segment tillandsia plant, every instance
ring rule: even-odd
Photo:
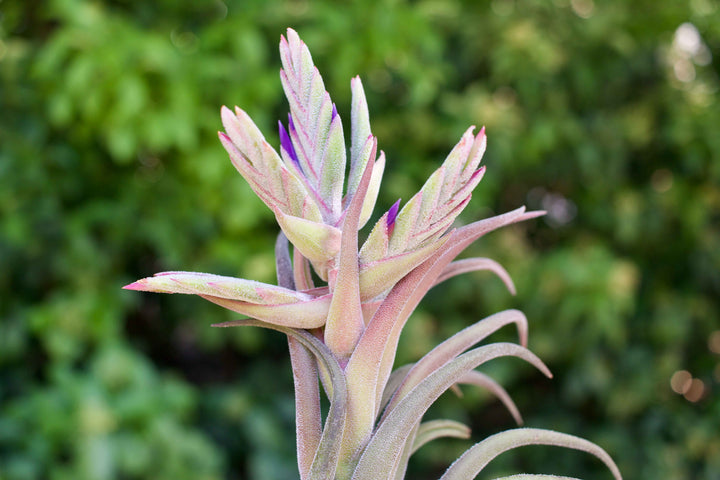
[[[497,357],[512,356],[522,358],[550,377],[549,369],[527,349],[527,320],[520,311],[507,310],[483,319],[445,340],[416,363],[393,369],[398,342],[403,326],[428,290],[448,278],[471,271],[489,270],[499,275],[511,291],[515,289],[505,269],[488,258],[455,259],[473,241],[500,227],[536,217],[545,212],[526,212],[524,207],[454,229],[451,225],[469,201],[486,168],[479,166],[487,143],[484,128],[475,134],[472,126],[415,196],[400,208],[400,200],[380,217],[359,249],[358,233],[373,213],[386,161],[371,131],[366,100],[359,77],[353,78],[350,128],[349,171],[342,122],[306,46],[291,28],[279,44],[282,62],[281,81],[290,105],[287,127],[279,122],[279,154],[268,142],[243,110],[222,108],[224,131],[218,134],[235,167],[274,214],[281,229],[275,247],[278,285],[203,273],[166,272],[126,285],[126,289],[156,292],[194,294],[250,318],[214,325],[219,327],[254,326],[278,330],[287,336],[295,389],[297,456],[301,480],[392,480],[404,478],[410,456],[423,444],[440,437],[470,438],[469,427],[452,420],[422,421],[424,414],[442,393],[461,384],[477,385],[496,394],[520,424],[521,420],[513,401],[497,382],[474,369]],[[496,455],[516,447],[533,444],[556,445],[590,452],[606,464],[616,479],[622,478],[612,459],[599,446],[579,438],[549,430],[518,428],[498,433],[474,445],[452,464],[442,476],[444,480],[473,479]],[[519,343],[494,343],[477,347],[492,332],[513,323],[519,332]],[[323,419],[320,384],[330,403]],[[505,478],[560,478],[547,475]]]

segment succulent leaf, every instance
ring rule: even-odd
[[[380,406],[380,410],[384,409],[394,394],[397,389],[403,382],[407,374],[413,367],[415,363],[410,363],[397,368],[398,369],[393,370],[386,383],[381,399]]]
[[[325,342],[344,366],[352,353],[365,327],[361,305],[361,296],[359,278],[359,269],[357,257],[358,245],[358,226],[364,199],[372,174],[374,160],[370,160],[367,164],[355,195],[349,205],[343,223],[338,272],[335,282],[330,284],[332,298],[324,333]],[[371,159],[375,157],[373,152]]]
[[[443,234],[450,226],[469,201],[471,193],[483,176],[484,167],[476,170],[484,150],[485,135],[483,128],[477,136],[473,136],[472,127],[465,132],[460,141],[448,156],[443,164],[431,175],[422,188],[400,211],[395,221],[394,229],[388,231],[388,254],[392,255],[416,249]]]
[[[622,480],[620,472],[610,456],[600,447],[586,440],[570,435],[549,430],[525,428],[519,428],[498,433],[480,442],[468,450],[450,466],[440,480],[466,480],[473,479],[490,461],[503,452],[522,446],[531,445],[551,445],[584,451],[597,457],[609,468],[616,480]]]
[[[306,201],[311,195],[302,177],[290,171],[275,150],[267,143],[259,130],[244,111],[236,107],[235,113],[223,106],[221,113],[223,124],[227,133],[219,132],[219,137],[233,164],[246,180],[256,194],[273,210],[280,210],[287,214],[300,216],[317,221],[323,217],[314,200],[310,205],[305,205]]]
[[[402,278],[420,264],[426,260],[443,246],[445,239],[441,239],[440,241],[427,245],[416,250],[400,254],[393,256],[389,256],[377,261],[369,263],[362,263],[360,266],[360,278],[359,276],[361,296],[363,300],[371,299],[381,294],[389,289],[393,286]]]
[[[390,470],[401,453],[409,435],[407,425],[413,425],[419,421],[430,406],[442,393],[455,383],[462,374],[492,359],[503,356],[516,356],[525,360],[549,376],[550,373],[540,359],[523,347],[508,343],[496,343],[490,345],[479,347],[461,355],[427,377],[401,401],[378,427],[365,448],[352,477],[353,480],[365,480],[386,478],[378,475],[378,472],[386,472]]]
[[[352,94],[351,109],[351,161],[347,191],[349,199],[354,195],[369,157],[366,153],[367,140],[372,134],[370,125],[368,108],[364,91],[360,77],[356,76],[351,81],[351,90]]]
[[[426,377],[446,364],[468,349],[504,326],[515,322],[517,327],[521,345],[525,346],[527,342],[527,321],[525,315],[517,310],[507,310],[488,317],[462,330],[438,345],[418,361],[408,372],[406,376],[396,390],[393,398],[387,406],[383,419],[388,415],[396,405]]]
[[[385,166],[385,157],[383,152],[380,152],[380,154],[374,165],[372,175],[362,208],[358,228],[362,229],[373,213],[379,192]],[[373,147],[371,152],[376,152],[377,141],[373,136],[372,143]]]
[[[463,439],[468,439],[470,436],[470,428],[464,424],[451,420],[432,420],[420,424],[412,445],[412,453],[431,441],[438,438],[449,437]]]
[[[296,303],[274,304],[263,305],[207,295],[199,295],[203,298],[225,308],[261,321],[269,325],[308,329],[322,327],[325,323],[331,300],[331,294]]]
[[[328,93],[325,91],[324,82],[313,62],[310,52],[294,30],[287,29],[287,38],[281,37],[280,51],[282,64],[281,79],[282,85],[289,102],[293,128],[290,129],[290,136],[298,161],[314,189],[322,200],[323,217],[327,223],[334,224],[339,220],[341,213],[342,191],[346,160],[346,156],[342,124]]]
[[[458,231],[451,232],[445,245],[424,262],[400,280],[393,288],[377,310],[356,347],[346,368],[351,402],[349,410],[357,423],[357,435],[361,438],[365,435],[369,435],[375,416],[378,412],[384,386],[390,374],[400,334],[405,323],[427,291],[430,289],[446,266],[471,243],[486,233],[500,227],[542,214],[544,212],[530,212],[526,214],[523,207],[510,212],[462,227],[462,235],[458,235]]]
[[[492,378],[478,371],[471,370],[458,379],[457,384],[464,384],[477,386],[485,389],[489,391],[499,399],[511,414],[518,425],[522,425],[523,421],[522,417],[517,407],[511,397],[503,387]]]
[[[293,269],[292,262],[290,258],[289,247],[289,243],[287,238],[281,230],[277,237],[275,247],[276,271],[278,286],[291,290],[295,290],[295,284],[293,274]]]
[[[296,416],[296,440],[298,466],[301,480],[310,480],[309,474],[315,454],[319,445],[322,432],[322,423],[320,393],[318,383],[318,373],[317,364],[310,351],[294,337],[288,335],[288,345],[294,382]]]
[[[311,352],[293,336],[287,335],[288,345],[294,382],[296,415],[296,439],[298,466],[301,480],[308,480],[308,474],[320,440],[322,429],[321,404],[318,383],[318,371],[317,364]],[[275,250],[276,264],[276,270],[279,286],[290,289],[294,288],[293,268],[289,252],[289,242],[281,231],[277,237]]]
[[[212,325],[216,327],[249,326],[254,326],[272,329],[283,333],[295,339],[313,354],[317,360],[328,373],[332,386],[332,396],[329,409],[318,446],[311,467],[307,474],[307,479],[318,480],[330,480],[334,479],[338,462],[342,435],[346,420],[347,391],[345,376],[330,350],[321,341],[305,330],[267,324],[250,319],[244,319]]]
[[[435,285],[455,276],[465,273],[483,270],[489,270],[499,277],[507,287],[511,294],[516,295],[516,290],[513,282],[507,271],[497,262],[488,258],[481,258],[477,257],[453,261],[445,268],[437,279]]]
[[[338,228],[322,223],[312,221],[296,216],[288,215],[277,209],[275,213],[278,223],[289,240],[307,259],[311,261],[317,272],[323,279],[327,280],[327,263],[335,258],[340,251],[341,239],[341,232]]]
[[[174,293],[206,295],[258,304],[270,304],[291,303],[312,300],[313,296],[294,290],[250,280],[204,273],[194,272],[171,271],[158,273],[151,277],[145,278],[125,286],[123,289],[164,293]]]

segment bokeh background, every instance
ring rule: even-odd
[[[496,361],[486,369],[508,388],[530,426],[552,428],[590,438],[613,455],[627,479],[720,479],[720,6],[716,0],[432,0],[304,1],[300,0],[158,1],[6,0],[0,4],[0,480],[295,479],[292,387],[284,337],[255,329],[212,329],[209,325],[237,317],[195,297],[144,294],[121,290],[120,286],[162,270],[197,270],[274,282],[273,243],[277,228],[270,213],[233,169],[217,138],[220,105],[241,105],[276,145],[276,122],[288,112],[279,80],[278,39],[287,27],[295,28],[310,47],[341,115],[349,119],[350,76],[363,76],[374,131],[389,161],[378,210],[386,210],[398,197],[408,201],[471,123],[488,127],[487,174],[460,220],[466,222],[524,205],[549,212],[545,218],[495,232],[475,244],[470,253],[499,259],[514,277],[519,294],[511,297],[498,279],[482,272],[457,278],[432,291],[404,332],[398,362],[412,361],[461,327],[504,308],[520,308],[530,320],[530,346],[556,373],[550,381],[518,360]],[[600,462],[584,454],[547,447],[526,447],[496,459],[484,479],[520,471],[573,475],[589,479],[610,478]],[[462,399],[448,393],[429,414],[469,422],[475,441],[513,425],[510,415],[489,395],[467,388]],[[441,440],[422,448],[412,463],[408,479],[434,479],[471,441]],[[493,338],[513,339],[510,328]]]

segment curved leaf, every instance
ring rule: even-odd
[[[402,384],[407,374],[414,365],[413,363],[400,366],[392,372],[385,386],[380,404],[380,410],[384,409],[387,404],[393,396],[398,387]]]
[[[326,295],[302,302],[273,305],[262,305],[205,295],[199,295],[203,298],[223,307],[241,314],[246,315],[272,325],[285,327],[309,329],[323,326],[326,320],[331,300],[331,295]]]
[[[330,480],[334,479],[340,452],[340,447],[346,419],[347,391],[345,377],[342,370],[331,352],[322,342],[307,331],[275,325],[271,325],[251,319],[243,319],[212,325],[216,327],[247,326],[254,326],[272,329],[283,333],[296,340],[311,352],[329,373],[332,383],[332,396],[328,413],[319,443],[311,466],[307,474],[307,479],[318,480]]]
[[[443,248],[400,280],[392,289],[375,313],[354,351],[346,369],[349,387],[354,391],[350,394],[361,406],[354,415],[358,415],[358,427],[369,434],[375,420],[385,383],[390,374],[400,334],[406,321],[447,265],[469,245],[483,235],[498,228],[543,214],[544,212],[525,212],[525,208],[521,207],[513,211],[471,224],[449,233],[448,239]]]
[[[326,263],[332,259],[339,253],[341,242],[341,232],[338,228],[322,223],[311,221],[297,216],[287,215],[278,209],[274,212],[278,223],[289,240],[301,253],[315,265],[319,275],[326,280]]]
[[[292,262],[290,258],[289,247],[289,243],[287,238],[281,230],[277,237],[275,246],[276,272],[278,286],[291,290],[295,290],[295,284],[293,274],[293,269]]]
[[[438,345],[423,357],[411,368],[400,386],[396,390],[385,411],[382,421],[402,399],[406,395],[429,375],[443,366],[463,352],[507,324],[513,323],[517,325],[521,345],[525,346],[527,342],[527,320],[524,314],[517,310],[507,310],[488,317],[462,330]]]
[[[301,480],[307,480],[310,468],[321,437],[322,424],[318,377],[317,364],[310,351],[295,338],[288,335],[288,348],[290,355],[295,394],[296,444],[298,467]],[[278,280],[278,285],[290,289],[294,289],[293,267],[289,252],[289,242],[281,230],[277,237],[275,248],[276,266],[276,273]]]
[[[466,372],[492,359],[503,356],[516,356],[527,361],[550,377],[550,373],[542,362],[528,350],[515,344],[505,343],[497,343],[477,348],[461,355],[427,377],[402,399],[375,431],[363,452],[352,476],[352,480],[380,480],[388,478],[387,476],[378,476],[379,472],[390,472],[401,454],[413,427],[421,418],[434,401]]]
[[[622,477],[616,465],[607,453],[600,447],[593,443],[581,438],[571,435],[548,430],[527,428],[519,428],[498,433],[480,442],[469,449],[449,467],[440,480],[466,480],[473,479],[490,461],[503,452],[519,447],[529,445],[551,445],[584,451],[597,457],[608,467],[616,480],[621,480]]]
[[[335,279],[331,278],[330,288],[332,292],[332,297],[324,333],[325,343],[341,362],[344,366],[349,358],[365,327],[361,303],[361,296],[359,278],[359,269],[357,257],[358,241],[358,224],[364,199],[372,173],[374,162],[374,151],[371,159],[367,164],[355,195],[350,203],[346,212],[342,227],[342,235],[337,275]]]
[[[309,50],[293,29],[287,29],[287,38],[281,37],[280,49],[282,66],[281,82],[290,106],[291,117],[289,132],[295,152],[302,170],[322,200],[323,218],[329,223],[334,224],[340,217],[346,156],[342,124],[328,93],[326,92],[322,78],[314,64]]]
[[[443,271],[436,281],[435,285],[455,276],[465,273],[482,270],[488,270],[496,274],[503,282],[512,295],[516,295],[516,290],[514,284],[509,274],[498,262],[488,258],[469,258],[451,262]]]
[[[480,372],[473,370],[467,372],[458,380],[457,384],[465,384],[477,386],[488,390],[499,399],[512,415],[515,422],[519,425],[523,425],[523,420],[515,403],[504,388],[492,378]]]
[[[462,439],[466,439],[470,438],[470,428],[464,424],[451,420],[434,420],[421,423],[416,434],[412,447],[412,453],[431,441],[438,438],[449,437]]]
[[[153,276],[142,279],[123,287],[123,289],[163,293],[174,293],[204,295],[246,302],[254,304],[272,304],[293,303],[311,300],[315,297],[308,294],[285,288],[256,281],[232,277],[196,272],[188,272],[173,271],[157,273]]]

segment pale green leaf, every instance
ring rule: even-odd
[[[470,438],[470,428],[459,422],[451,420],[434,420],[421,423],[415,437],[412,447],[412,453],[431,441],[438,438],[449,437],[462,439],[466,439]]]
[[[503,356],[516,356],[529,362],[548,375],[549,371],[537,357],[525,348],[509,343],[498,343],[477,348],[461,355],[427,377],[400,402],[377,428],[367,445],[352,476],[353,480],[381,480],[390,478],[379,472],[389,472],[397,461],[414,426],[439,396],[452,385],[466,372],[492,359]]]
[[[493,459],[503,452],[527,445],[546,445],[557,446],[584,451],[597,457],[607,466],[616,480],[621,480],[622,477],[617,467],[611,458],[602,448],[587,440],[571,435],[543,429],[520,428],[502,432],[487,438],[469,449],[449,467],[440,480],[472,480]]]

